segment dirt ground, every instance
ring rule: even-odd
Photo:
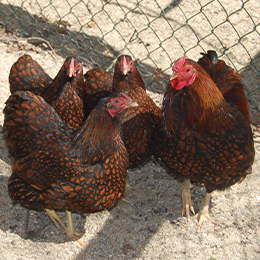
[[[252,174],[245,179],[241,184],[237,184],[222,192],[214,191],[210,206],[210,213],[212,217],[219,225],[208,222],[203,224],[200,233],[196,229],[197,221],[194,217],[189,222],[181,216],[182,207],[181,201],[182,182],[168,175],[165,170],[152,159],[144,166],[134,170],[129,170],[129,184],[137,190],[129,190],[127,199],[130,203],[120,202],[118,206],[109,212],[105,211],[88,215],[72,214],[76,231],[86,233],[81,238],[85,246],[80,245],[77,241],[65,242],[66,238],[64,234],[55,227],[45,212],[29,211],[18,204],[14,204],[9,197],[7,189],[8,179],[11,173],[10,158],[4,140],[0,137],[0,260],[60,259],[69,260],[98,259],[181,259],[218,260],[233,259],[237,260],[260,259],[260,144],[259,121],[256,115],[258,112],[254,105],[250,103],[250,107],[255,131],[255,145],[256,155]],[[8,77],[11,66],[24,52],[29,54],[38,61],[49,75],[55,76],[64,61],[64,57],[56,55],[55,60],[49,51],[31,44],[25,43],[14,44],[10,42],[0,42],[1,59],[0,102],[0,130],[2,130],[4,117],[2,112],[5,102],[10,94],[9,90]],[[195,186],[191,192],[194,209],[197,213],[201,206],[201,200],[205,194],[203,187]],[[252,70],[245,70],[245,81],[250,86],[254,87],[259,86],[259,75],[252,74]],[[151,96],[160,104],[162,96],[151,92]],[[62,219],[66,223],[64,212],[58,212]],[[251,48],[259,52],[258,43]],[[240,57],[235,60],[235,64],[241,65]],[[85,71],[92,66],[86,62]],[[252,10],[260,4],[255,0],[255,6]],[[175,52],[172,59],[178,58]]]

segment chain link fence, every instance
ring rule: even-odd
[[[200,56],[200,52],[204,52],[210,49],[215,50],[221,58],[243,75],[248,97],[259,110],[260,100],[260,0],[254,0],[178,0],[142,0],[136,1],[118,0],[65,0],[1,0],[0,5],[0,22],[3,33],[13,39],[19,40],[25,38],[32,43],[39,46],[45,51],[54,50],[56,54],[63,56],[76,55],[90,68],[97,65],[112,73],[114,63],[117,56],[121,54],[129,54],[137,61],[137,65],[149,89],[153,91],[163,93],[169,78],[173,62],[180,57],[185,54],[190,58],[197,60]]]

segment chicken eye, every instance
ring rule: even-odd
[[[190,70],[191,69],[187,69],[186,72],[189,72]]]
[[[120,102],[119,99],[115,99],[115,103],[119,103]]]

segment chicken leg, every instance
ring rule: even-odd
[[[58,230],[59,228],[58,221],[59,223],[66,231],[66,228],[64,224],[60,218],[55,211],[56,210],[49,209],[45,209],[48,215],[53,222],[57,228]]]
[[[81,245],[85,246],[85,243],[81,241],[82,240],[78,237],[81,236],[85,233],[79,233],[74,231],[74,228],[72,219],[72,215],[71,211],[65,210],[66,214],[67,222],[67,229],[65,229],[67,235],[67,239],[73,238],[77,240]]]
[[[133,187],[129,184],[129,178],[127,174],[125,188],[125,193],[127,197],[128,195],[128,188],[133,190],[137,191],[137,189]]]
[[[128,176],[127,174],[125,188],[124,192],[126,197],[128,196],[128,189],[136,190],[138,189],[136,189],[130,185],[128,180]],[[131,204],[127,199],[123,198],[122,197],[122,201],[123,201],[131,205]]]
[[[186,212],[187,220],[191,219],[190,218],[190,210],[195,216],[195,212],[194,209],[192,205],[191,199],[190,186],[191,186],[190,179],[186,178],[185,178],[183,187],[182,192],[182,214],[183,216]]]

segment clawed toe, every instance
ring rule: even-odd
[[[201,229],[201,225],[203,221],[209,221],[213,223],[214,224],[218,225],[219,224],[210,217],[208,212],[203,212],[206,211],[204,207],[200,212],[195,215],[195,216],[197,219],[198,220],[197,231],[200,231]]]
[[[219,224],[209,216],[209,204],[211,196],[209,193],[207,193],[202,203],[202,208],[200,212],[195,215],[195,216],[198,220],[197,230],[200,231],[201,229],[201,225],[203,221],[209,221],[216,225],[220,225],[219,226],[221,225]]]

